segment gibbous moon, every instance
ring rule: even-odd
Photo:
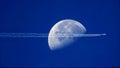
[[[86,28],[79,22],[71,19],[64,19],[66,20],[62,20],[56,23],[51,29],[48,36],[48,41],[49,47],[51,50],[55,50],[60,49],[69,45],[71,45],[69,44],[75,41],[75,38],[73,37],[59,37],[58,34],[62,35],[63,34],[84,34],[86,32]]]

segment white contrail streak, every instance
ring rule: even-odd
[[[48,35],[48,34],[34,33],[0,33],[0,37],[48,37]],[[94,37],[107,35],[104,33],[102,34],[60,34],[50,35],[49,37]]]

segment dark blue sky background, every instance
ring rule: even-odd
[[[116,67],[120,66],[120,48],[119,37],[120,13],[120,1],[118,0],[0,0],[0,33],[48,33],[52,26],[59,21],[63,19],[73,19],[79,21],[86,27],[87,31],[87,33],[106,33],[107,35],[108,36],[98,37],[84,38],[80,38],[79,40],[72,44],[68,47],[60,50],[54,51],[50,51],[48,44],[47,38],[5,38],[1,37],[0,40],[0,66],[8,66],[6,67],[13,66],[34,66],[39,67],[44,66],[48,67],[52,66],[61,66],[61,67],[65,66],[70,67],[70,66],[74,67],[89,66],[105,66]]]

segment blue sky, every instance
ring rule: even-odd
[[[120,1],[118,0],[41,0],[1,0],[0,3],[0,32],[3,33],[3,32],[8,33],[48,33],[53,25],[59,21],[65,19],[72,19],[76,20],[80,22],[86,27],[87,31],[87,33],[106,33],[107,35],[108,36],[101,37],[85,38],[81,38],[77,41],[72,44],[68,47],[60,50],[54,51],[50,51],[49,47],[48,46],[48,42],[47,38],[0,38],[0,66],[8,66],[6,67],[13,66],[17,66],[17,67],[21,66],[25,66],[46,67],[84,67],[90,67],[88,66],[97,67],[102,66],[102,67],[106,66],[113,67],[119,67],[120,65],[120,53],[119,34],[120,10]]]

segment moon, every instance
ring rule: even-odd
[[[57,35],[60,34],[58,35],[67,34],[84,34],[86,32],[86,28],[79,22],[71,19],[65,19],[63,20],[62,20],[56,23],[51,29],[48,36],[48,40],[49,48],[52,50],[57,50],[65,47],[69,45],[76,40],[75,39],[74,37],[61,37]]]

